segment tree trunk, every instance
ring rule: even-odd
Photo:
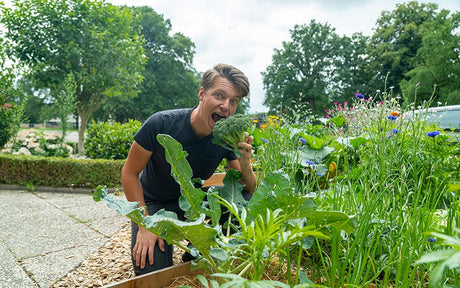
[[[89,118],[91,114],[92,113],[87,113],[81,112],[80,115],[80,121],[81,119],[80,125],[78,128],[78,155],[83,155],[84,151],[85,132]]]

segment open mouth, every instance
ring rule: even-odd
[[[216,122],[224,118],[225,118],[225,117],[217,113],[213,113],[212,116],[212,120],[213,118],[214,122]]]

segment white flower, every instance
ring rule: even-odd
[[[31,155],[31,153],[27,148],[23,147],[21,147],[18,152],[18,154],[25,155]]]

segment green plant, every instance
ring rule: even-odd
[[[133,137],[140,128],[141,124],[139,121],[130,119],[127,123],[121,123],[117,122],[113,123],[103,122],[98,123],[94,122],[87,128],[87,136],[85,142],[85,155],[94,159],[126,159],[128,153],[133,141]]]
[[[238,142],[244,142],[245,132],[247,132],[252,122],[251,117],[241,114],[232,114],[228,118],[224,118],[216,122],[214,126],[213,133],[214,137],[213,142],[227,149],[233,151],[238,157],[242,156],[238,149]]]
[[[61,135],[59,133],[50,131],[43,131],[32,129],[21,129],[13,140],[9,141],[2,152],[17,154],[41,156],[54,157],[69,157],[73,152],[73,147],[63,142]]]
[[[329,240],[329,226],[350,232],[354,229],[354,220],[341,212],[317,210],[314,201],[308,197],[296,194],[287,175],[280,171],[270,174],[262,181],[254,195],[247,203],[241,194],[243,187],[238,180],[241,174],[231,169],[224,178],[224,186],[220,189],[212,187],[206,193],[194,186],[191,178],[192,172],[181,145],[168,135],[158,135],[157,139],[165,148],[166,159],[171,165],[171,173],[181,187],[180,207],[184,210],[187,221],[180,221],[174,213],[162,210],[151,216],[144,217],[143,208],[138,208],[138,202],[129,202],[110,196],[103,187],[98,187],[94,195],[95,201],[104,200],[108,206],[154,233],[198,257],[197,264],[214,272],[237,274],[252,280],[260,280],[271,263],[273,255],[281,258],[280,263],[290,262],[290,250],[294,247],[301,251],[308,246],[309,241],[305,242],[307,237],[318,237]],[[220,222],[224,206],[230,213],[228,220],[221,226]],[[291,270],[285,276],[291,283],[305,278],[298,275],[291,280]],[[192,248],[181,245],[181,239],[186,239],[192,244]],[[295,273],[301,273],[299,261]],[[206,217],[210,218],[212,222],[205,221]],[[207,200],[203,201],[206,194]]]
[[[5,145],[11,138],[15,136],[18,131],[20,127],[21,120],[24,109],[24,107],[15,103],[10,103],[6,102],[7,98],[2,95],[2,91],[0,89],[0,149],[4,147]]]
[[[415,264],[430,263],[436,263],[434,267],[431,269],[430,276],[430,287],[440,287],[444,281],[444,276],[447,269],[451,269],[460,268],[460,229],[455,229],[457,236],[456,237],[442,233],[437,233],[435,232],[429,233],[433,236],[429,238],[430,242],[440,242],[440,246],[446,247],[448,249],[441,249],[434,251],[429,252],[423,255],[420,259],[415,262]],[[457,277],[457,280],[460,280],[460,277]]]

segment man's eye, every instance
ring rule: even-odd
[[[238,100],[237,99],[233,99],[232,98],[231,103],[236,105],[237,103],[238,105]]]
[[[215,94],[216,98],[222,98],[222,94],[221,93],[217,93]]]

